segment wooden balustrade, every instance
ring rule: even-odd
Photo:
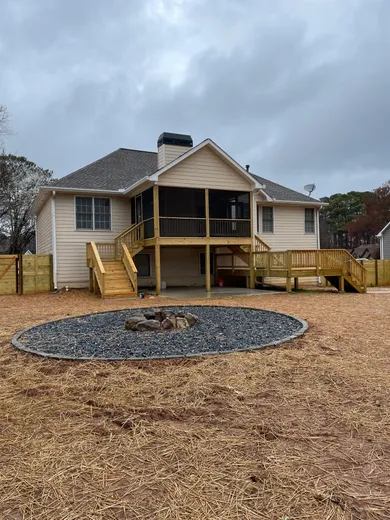
[[[117,258],[121,258],[122,252],[122,243],[125,243],[128,249],[130,250],[139,246],[143,242],[144,238],[144,220],[143,222],[136,224],[132,226],[122,233],[115,238],[115,255]],[[153,220],[152,218],[148,220]]]
[[[251,237],[251,223],[250,219],[210,219],[210,237]]]
[[[169,217],[160,217],[159,221],[160,223],[160,237],[206,237],[206,219],[204,218]]]
[[[270,246],[263,241],[258,235],[255,235],[255,251],[258,252],[269,251],[271,250]]]
[[[274,275],[278,276],[277,272],[280,271],[280,276],[291,276],[299,276],[300,270],[306,273],[311,272],[316,276],[325,275],[332,271],[335,276],[347,276],[360,287],[365,289],[366,285],[366,277],[365,268],[351,255],[345,250],[341,249],[333,250],[292,250],[280,252],[276,251],[257,251],[253,252],[255,269],[263,270],[266,276],[272,271]]]
[[[92,268],[101,292],[102,297],[104,297],[105,285],[105,275],[106,273],[95,242],[91,242],[87,244],[87,260],[88,266]]]
[[[115,244],[114,242],[108,243],[100,243],[96,242],[95,244],[97,249],[99,253],[99,255],[102,261],[110,261],[115,260],[115,254],[116,250],[115,249]]]
[[[122,256],[121,258],[124,265],[127,273],[132,284],[134,289],[134,292],[137,293],[137,285],[138,271],[126,245],[123,241],[122,244]]]

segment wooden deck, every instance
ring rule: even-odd
[[[361,293],[366,292],[366,272],[364,267],[345,250],[301,250],[273,251],[256,235],[252,246],[252,238],[240,237],[160,237],[158,226],[159,219],[154,219],[157,223],[154,238],[145,238],[145,226],[143,222],[130,227],[122,233],[111,243],[96,243],[92,242],[87,245],[87,264],[90,269],[90,288],[104,297],[116,297],[135,296],[137,292],[137,271],[133,259],[144,247],[154,246],[155,252],[156,291],[159,295],[161,283],[160,246],[184,246],[205,245],[206,258],[210,259],[210,246],[228,248],[229,252],[215,254],[217,276],[223,273],[234,276],[247,276],[247,286],[254,289],[256,277],[262,281],[268,278],[285,278],[287,292],[292,290],[292,279],[296,289],[300,278],[323,277],[340,291],[357,292]],[[206,288],[210,292],[210,272],[205,276]],[[210,260],[206,260],[207,266]]]

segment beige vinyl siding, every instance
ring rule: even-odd
[[[75,230],[75,196],[71,195],[58,193],[56,196],[56,222],[57,244],[57,283],[58,289],[65,286],[74,287],[88,287],[89,277],[88,269],[86,265],[86,243],[91,241],[100,242],[112,242],[117,235],[130,226],[130,203],[129,199],[116,197],[110,197],[111,201],[111,231]],[[103,195],[95,195],[101,197]]]
[[[158,180],[158,184],[164,186],[171,186],[218,189],[249,191],[251,188],[250,182],[243,177],[226,162],[215,153],[211,148],[206,146],[191,155],[184,160],[161,175]]]
[[[205,248],[201,247],[185,247],[161,247],[161,280],[166,282],[167,288],[172,287],[205,287],[205,275],[200,275],[200,253],[205,252]],[[151,277],[138,277],[138,287],[151,287],[155,286],[155,265],[154,248],[144,249],[141,253],[151,253]],[[214,274],[211,277],[211,283],[214,284]]]
[[[51,203],[51,199],[50,196],[41,209],[37,216],[36,224],[37,240],[37,254],[52,254],[52,226]]]
[[[291,206],[273,205],[274,211],[274,233],[262,233],[262,205],[269,206],[271,205],[262,201],[258,206],[259,218],[258,224],[259,230],[257,228],[257,214],[255,221],[255,232],[264,242],[270,246],[272,250],[281,251],[292,249],[318,249],[317,224],[317,207],[315,210],[315,233],[305,234],[305,207],[301,206]],[[316,277],[299,278],[299,284],[314,284],[318,281]],[[281,278],[267,278],[265,283],[276,284],[285,284],[285,279]]]
[[[158,147],[158,168],[161,168],[168,164],[192,148],[190,147],[180,146],[164,144]]]
[[[301,206],[280,206],[276,205],[272,206],[274,213],[274,233],[262,233],[262,205],[258,204],[259,220],[259,228],[257,231],[257,217],[255,221],[255,231],[263,241],[270,246],[272,250],[281,251],[291,249],[318,249],[317,234],[317,224],[316,215],[317,209],[315,209],[315,224],[316,232],[305,234],[305,208]],[[264,203],[265,207],[271,205]]]

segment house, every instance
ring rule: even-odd
[[[375,244],[371,243],[372,244],[362,244],[359,246],[350,250],[350,254],[357,259],[361,259],[372,260],[379,259],[379,244]]]
[[[380,242],[380,259],[382,260],[386,259],[390,259],[390,221],[380,232],[377,236],[379,238]]]
[[[294,274],[290,269],[303,259],[295,261],[286,252],[267,257],[268,251],[306,250],[306,260],[311,262],[302,276],[325,274],[314,267],[318,257],[308,253],[319,249],[319,209],[323,203],[254,174],[240,165],[212,140],[207,139],[195,146],[190,135],[164,133],[158,138],[157,153],[121,148],[90,164],[56,181],[54,185],[42,186],[34,204],[37,226],[37,253],[53,253],[54,287],[89,287],[107,297],[135,295],[139,287],[155,287],[157,295],[166,286],[205,286],[208,291],[221,277],[227,282],[236,281],[254,288],[256,277],[283,276],[288,284]]]

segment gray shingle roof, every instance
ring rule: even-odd
[[[259,182],[265,186],[264,191],[272,198],[276,200],[288,201],[293,202],[321,202],[316,199],[303,194],[278,184],[269,180],[253,174],[252,172],[251,175]]]
[[[56,187],[72,188],[76,189],[117,190],[126,189],[144,177],[151,175],[157,171],[157,153],[121,148],[88,165],[60,179],[53,181]],[[290,189],[251,173],[256,180],[265,185],[265,191],[272,199],[296,202],[319,202],[318,200]]]
[[[154,173],[157,169],[157,153],[120,148],[119,149],[88,165],[54,182],[55,186],[60,187],[87,189],[108,190],[115,190],[126,189],[139,180]]]

